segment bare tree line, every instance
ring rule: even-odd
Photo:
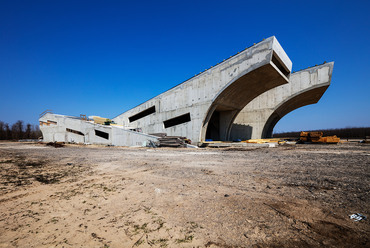
[[[350,127],[348,128],[331,129],[311,130],[302,130],[305,131],[316,131],[323,132],[324,137],[325,136],[331,136],[335,135],[338,137],[345,139],[350,139],[354,138],[363,139],[367,136],[370,136],[370,127]],[[300,132],[283,132],[281,133],[275,133],[274,132],[273,137],[280,138],[285,137],[296,138],[300,137]]]
[[[42,134],[40,130],[38,125],[33,125],[28,123],[24,125],[24,121],[19,120],[10,126],[8,123],[3,123],[5,122],[0,121],[0,140],[11,140],[32,139],[37,139],[42,136]]]

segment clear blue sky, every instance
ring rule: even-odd
[[[0,0],[0,119],[11,124],[20,119],[33,124],[37,124],[39,114],[46,109],[52,109],[54,113],[72,115],[98,115],[111,118],[155,96],[243,49],[268,37],[275,35],[293,62],[294,71],[327,61],[335,61],[332,83],[318,104],[306,106],[290,113],[277,124],[274,131],[285,131],[356,126],[370,126],[370,1],[211,1],[102,1],[34,0],[30,1]]]

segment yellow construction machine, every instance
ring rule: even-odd
[[[336,135],[332,136],[323,137],[323,132],[306,132],[302,131],[300,135],[300,141],[304,143],[306,142],[313,143],[327,143],[336,144],[340,142],[340,137],[339,139]]]

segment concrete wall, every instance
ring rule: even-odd
[[[126,146],[141,146],[150,141],[157,141],[157,137],[133,131],[123,129],[123,127],[107,126],[96,124],[79,119],[81,118],[48,113],[38,120],[44,124],[40,125],[41,132],[42,130],[44,142],[68,142],[83,143],[107,145]],[[98,136],[95,130],[103,132],[108,134],[108,139]],[[79,132],[80,134],[68,131],[68,129]]]
[[[244,106],[259,94],[274,87],[287,83],[292,64],[288,57],[274,36],[267,39],[241,52],[236,55],[175,87],[112,119],[118,124],[142,129],[144,133],[155,133],[164,132],[172,136],[184,136],[191,139],[195,143],[202,141],[206,138],[207,125],[212,116],[214,111],[233,111],[223,114],[225,117],[225,127],[220,131],[220,135],[225,139],[227,138],[227,130],[232,124],[231,119],[235,118],[235,114],[242,110]],[[163,122],[170,119],[190,112],[191,121],[171,127],[165,128]],[[155,105],[156,112],[138,120],[130,122],[128,118],[147,109]],[[273,56],[278,57],[281,66],[283,66],[288,73],[281,72],[276,64],[272,62]],[[240,93],[244,93],[244,98],[234,97]]]
[[[279,120],[288,113],[300,107],[318,102],[330,84],[334,63],[332,62],[310,68],[291,74],[289,83],[269,90],[257,97],[246,106],[239,114],[236,118],[232,128],[231,135],[231,139],[240,139],[244,140],[252,138],[253,139],[266,138],[271,136],[274,127]]]

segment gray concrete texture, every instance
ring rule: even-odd
[[[47,113],[38,120],[42,123],[39,127],[43,134],[43,140],[46,142],[66,142],[71,143],[94,144],[108,145],[125,146],[145,146],[150,141],[156,142],[158,139],[154,136],[142,133],[124,129],[120,127],[101,125],[86,121],[76,117],[52,114],[51,113]]]
[[[251,101],[256,97],[266,91],[289,82],[288,77],[291,71],[292,63],[280,45],[275,37],[270,37],[215,66],[175,87],[124,113],[112,119],[118,124],[142,129],[144,133],[155,133],[164,132],[171,136],[183,136],[189,138],[195,143],[201,142],[208,138],[216,140],[227,140],[230,133],[233,121],[239,112]],[[190,113],[190,121],[169,127],[164,126],[164,121]],[[128,118],[155,106],[155,112],[138,120],[132,121]]]
[[[231,140],[240,139],[244,140],[251,139],[268,138],[272,136],[272,132],[274,127],[280,119],[290,112],[300,107],[318,102],[330,84],[334,63],[330,62],[293,73],[290,77],[289,83],[272,89],[260,95],[251,101],[238,115],[233,124],[231,135]]]
[[[182,136],[191,139],[193,144],[199,144],[207,140],[227,140],[268,137],[272,134],[273,127],[286,114],[299,107],[317,102],[330,84],[333,67],[333,63],[329,63],[291,74],[292,63],[287,55],[274,36],[254,45],[163,93],[111,119],[120,126],[106,126],[87,122],[76,117],[48,114],[40,118],[40,122],[55,121],[56,125],[44,125],[40,126],[45,141],[72,141],[82,143],[96,143],[129,146],[144,144],[150,140],[155,141],[156,137],[148,134],[155,133],[165,133],[169,136]],[[110,134],[108,139],[99,137],[99,131]],[[130,130],[141,129],[142,133]],[[65,131],[71,129],[77,132]]]

